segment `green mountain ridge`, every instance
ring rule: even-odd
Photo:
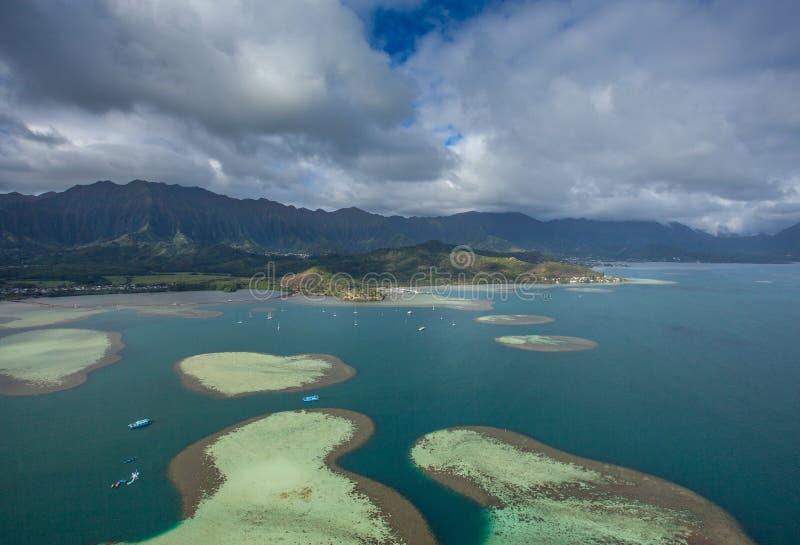
[[[468,212],[449,216],[429,217],[380,216],[352,207],[331,212],[298,208],[265,199],[236,199],[198,188],[135,180],[122,186],[107,180],[31,197],[17,193],[0,194],[0,256],[4,262],[23,263],[54,251],[77,251],[92,246],[130,242],[143,247],[151,244],[155,250],[165,244],[193,244],[198,247],[226,247],[257,254],[301,252],[316,254],[363,252],[379,248],[408,246],[432,240],[502,251],[535,250],[561,257],[616,260],[788,261],[800,257],[800,224],[775,235],[739,236],[716,236],[676,223],[664,224],[646,221],[603,221],[579,219],[540,221],[520,213]]]

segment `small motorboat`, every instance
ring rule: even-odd
[[[124,460],[123,461],[124,464],[128,464],[131,463],[137,459],[136,457],[131,457]]]
[[[427,328],[424,326],[420,326],[418,329],[419,332],[421,332],[425,330]]]
[[[315,394],[307,396],[304,396],[302,399],[303,402],[310,402],[319,401],[319,395]]]
[[[137,468],[131,475],[129,479],[120,479],[114,482],[110,487],[110,488],[114,489],[118,488],[123,485],[127,486],[131,484],[136,481],[139,477],[139,471]]]
[[[413,315],[413,311],[412,310],[408,310],[407,313],[407,315]]]
[[[153,422],[150,418],[144,418],[128,424],[128,429],[133,430],[141,428],[148,426]]]

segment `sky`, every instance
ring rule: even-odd
[[[0,192],[38,193],[107,179],[122,183],[138,179],[199,186],[235,197],[264,198],[314,209],[356,206],[382,214],[437,215],[469,211],[520,211],[540,219],[568,217],[677,221],[715,233],[773,233],[800,220],[800,3],[789,1],[636,0],[570,1],[295,0],[167,1],[138,0],[0,1]]]

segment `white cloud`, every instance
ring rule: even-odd
[[[799,130],[796,90],[800,88],[800,72],[787,47],[800,51],[800,39],[780,12],[747,4],[721,6],[681,2],[586,2],[509,4],[468,22],[446,36],[432,34],[423,40],[407,68],[423,85],[422,118],[430,129],[453,124],[466,137],[456,148],[460,159],[455,174],[462,182],[461,207],[521,209],[546,217],[579,216],[609,218],[679,219],[705,228],[745,230],[773,229],[781,225],[764,212],[797,197]],[[792,222],[800,219],[800,203],[794,201]]]

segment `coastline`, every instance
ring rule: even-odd
[[[369,441],[375,431],[374,423],[367,415],[344,409],[311,409],[297,412],[317,412],[347,419],[353,424],[353,434],[349,441],[338,445],[326,456],[324,463],[329,470],[355,482],[355,490],[367,496],[379,509],[394,534],[409,545],[436,545],[436,541],[426,521],[415,507],[395,490],[367,477],[350,472],[340,467],[337,462],[340,457],[359,448]],[[206,449],[224,435],[275,413],[269,413],[248,419],[219,431],[185,448],[169,463],[168,476],[180,493],[182,504],[182,519],[193,517],[202,499],[213,495],[223,482],[223,478],[215,466],[213,460],[207,453]]]
[[[184,358],[176,362],[173,366],[180,379],[183,386],[192,391],[220,399],[225,399],[245,397],[253,395],[299,392],[317,388],[321,388],[349,380],[357,374],[357,370],[346,363],[338,357],[328,354],[309,353],[293,355],[291,356],[303,356],[328,362],[331,366],[323,376],[316,380],[302,385],[273,390],[256,390],[229,395],[203,384],[200,379],[183,371],[181,364],[188,358]]]
[[[93,330],[106,334],[109,340],[109,344],[103,357],[95,363],[62,378],[59,383],[46,386],[36,386],[29,382],[16,379],[9,375],[0,372],[0,395],[17,396],[26,396],[41,395],[70,389],[80,386],[88,380],[88,374],[95,370],[115,363],[122,358],[121,351],[125,348],[121,333]]]
[[[741,525],[724,509],[696,493],[673,482],[628,468],[584,458],[567,453],[510,430],[485,426],[459,426],[444,429],[449,431],[460,430],[473,431],[512,446],[522,451],[546,456],[564,464],[573,464],[612,478],[603,484],[594,483],[604,493],[633,498],[638,501],[675,511],[689,511],[694,517],[698,517],[690,527],[693,531],[687,540],[688,545],[756,545],[747,535]],[[503,502],[478,486],[470,479],[444,471],[434,471],[417,467],[427,476],[456,492],[465,496],[487,509],[501,509],[506,506]],[[424,436],[415,441],[414,447],[423,440]],[[634,495],[632,488],[636,488]]]

